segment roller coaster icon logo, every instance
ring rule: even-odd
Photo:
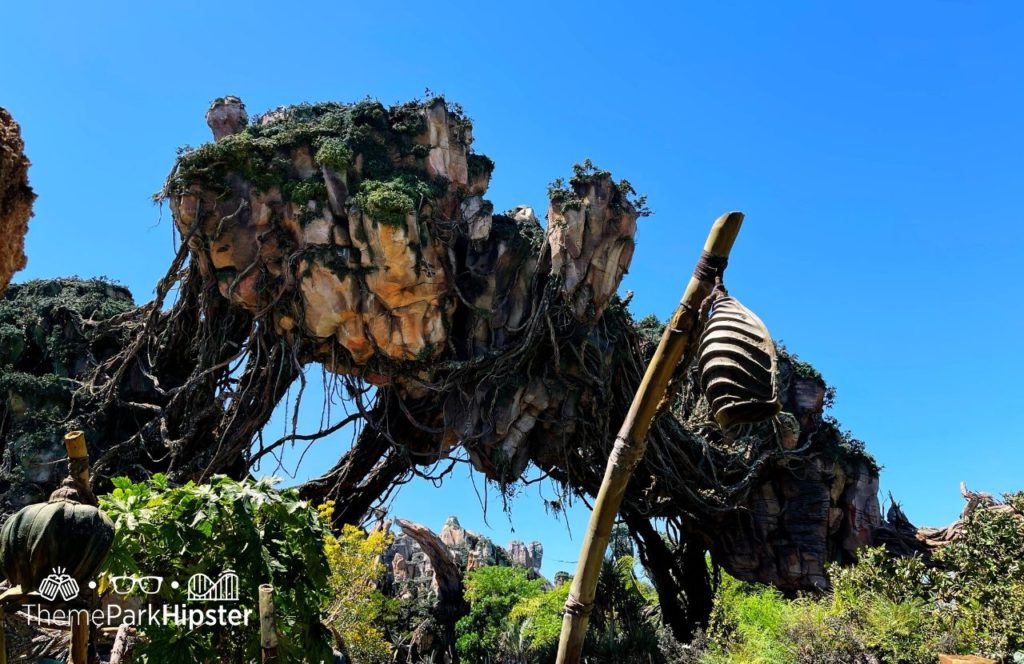
[[[189,601],[237,601],[239,597],[239,580],[237,574],[230,570],[224,570],[215,581],[203,573],[194,574],[189,580],[187,590]]]

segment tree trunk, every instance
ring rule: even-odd
[[[138,637],[135,629],[126,624],[122,624],[117,631],[111,652],[109,664],[129,664],[131,663]]]

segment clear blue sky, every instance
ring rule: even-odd
[[[489,197],[500,210],[523,202],[544,210],[546,184],[585,156],[648,193],[657,215],[641,222],[633,265],[623,287],[635,290],[634,311],[668,316],[677,301],[710,221],[725,210],[742,209],[748,216],[729,270],[729,288],[760,314],[777,338],[817,366],[839,390],[836,413],[884,464],[882,491],[893,492],[918,524],[943,524],[959,513],[958,483],[993,492],[1024,488],[1024,410],[1021,406],[1024,234],[1020,199],[1024,182],[1024,6],[1018,2],[932,1],[927,2],[503,3],[200,2],[5,3],[0,58],[0,101],[22,123],[39,200],[28,241],[29,267],[18,278],[107,275],[130,286],[139,302],[149,298],[173,251],[169,218],[148,201],[174,162],[175,147],[209,140],[202,116],[211,98],[236,93],[253,112],[300,101],[353,100],[370,94],[388,103],[419,95],[428,87],[462,103],[475,122],[476,147],[498,163]],[[439,528],[448,513],[504,542],[510,535],[509,519],[493,508],[487,529],[469,480],[459,476],[440,490],[423,484],[405,487],[394,506],[395,513]],[[546,573],[573,566],[587,510],[573,510],[573,542],[560,522],[545,515],[532,488],[513,504],[511,521],[519,538],[543,540],[547,550]],[[311,451],[299,474],[310,476],[329,466],[347,440],[324,441]]]

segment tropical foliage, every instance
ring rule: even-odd
[[[531,579],[526,569],[505,567],[484,567],[467,574],[466,598],[470,605],[469,614],[457,623],[458,651],[463,661],[500,664],[546,663],[554,660],[562,623],[562,616],[570,585],[568,580],[551,589],[540,579]],[[646,663],[667,661],[659,650],[659,623],[654,590],[638,577],[631,542],[624,529],[618,528],[615,532],[600,574],[596,601],[592,613],[584,654],[587,662]]]
[[[101,506],[114,521],[116,532],[114,546],[100,588],[105,591],[113,576],[159,576],[165,580],[154,598],[136,588],[131,592],[143,602],[184,604],[187,581],[196,573],[215,578],[223,571],[233,570],[239,578],[239,608],[256,609],[259,584],[272,584],[275,588],[275,606],[283,654],[287,661],[331,661],[330,635],[320,619],[328,598],[329,563],[325,553],[323,524],[317,513],[292,490],[274,490],[274,478],[237,482],[218,475],[208,484],[187,484],[171,488],[165,476],[158,475],[149,481],[135,484],[124,478],[114,479],[115,491],[101,498]],[[144,661],[165,664],[191,664],[208,661],[257,661],[259,657],[259,626],[254,614],[248,625],[218,625],[191,630],[175,623],[147,625],[138,656]]]
[[[377,664],[391,661],[392,646],[386,635],[386,625],[393,617],[396,601],[385,597],[379,588],[386,571],[381,559],[393,538],[381,528],[368,533],[352,525],[345,525],[339,535],[326,535],[325,549],[330,569],[329,586],[330,600],[325,619],[348,658],[359,664]],[[321,517],[329,524],[334,508],[334,501],[329,501],[319,508]]]
[[[742,583],[726,576],[720,588],[708,636],[710,644],[699,659],[702,664],[821,664],[857,662],[881,662],[897,664],[934,664],[939,653],[984,655],[1005,662],[1024,662],[1024,510],[1024,494],[1008,495],[1002,509],[977,509],[965,517],[958,538],[938,551],[928,566],[920,557],[894,558],[880,548],[863,550],[857,565],[831,568],[832,591],[825,596],[788,599],[766,586]]]
[[[470,662],[505,662],[508,629],[507,618],[519,602],[540,595],[543,591],[543,581],[539,579],[530,579],[526,569],[515,567],[487,566],[468,572],[465,582],[465,597],[470,605],[469,613],[458,621],[456,627],[457,641],[456,646],[459,656]]]
[[[986,655],[1002,662],[1024,662],[1024,494],[1011,494],[997,509],[977,509],[966,516],[956,538],[927,561],[919,557],[897,558],[880,549],[863,549],[857,565],[830,568],[831,591],[821,595],[786,598],[774,589],[722,576],[709,629],[688,647],[674,642],[660,627],[656,596],[637,570],[629,537],[616,531],[603,566],[584,654],[586,662],[689,662],[693,664],[820,664],[861,663],[932,664],[939,652]],[[348,525],[335,536],[326,529],[335,506],[328,502],[317,512],[290,490],[276,491],[271,480],[237,482],[218,476],[209,484],[172,487],[159,475],[144,483],[115,479],[115,492],[102,498],[102,507],[116,523],[115,545],[100,585],[105,591],[114,575],[161,576],[166,580],[154,599],[133,591],[142,602],[183,602],[187,578],[199,572],[212,576],[229,568],[239,575],[242,606],[255,607],[256,589],[262,582],[275,585],[282,644],[289,662],[329,660],[331,638],[355,664],[390,662],[397,643],[414,626],[401,618],[410,612],[400,601],[386,596],[384,555],[391,539],[384,530],[364,531]],[[464,578],[468,613],[456,623],[456,651],[464,663],[516,664],[552,661],[557,645],[569,582],[552,587],[523,567],[492,566],[475,569]],[[258,657],[258,627],[251,624],[189,631],[175,625],[146,627],[140,660],[154,662],[251,661]]]

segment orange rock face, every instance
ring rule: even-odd
[[[278,109],[246,128],[248,117],[240,100],[229,96],[215,101],[206,117],[218,141],[183,157],[169,185],[170,202],[178,228],[187,239],[203,272],[216,279],[221,295],[257,316],[268,316],[279,334],[290,341],[306,343],[307,353],[337,372],[384,376],[399,363],[420,364],[452,354],[450,334],[458,319],[472,321],[466,335],[471,356],[508,344],[533,310],[531,283],[550,274],[561,278],[561,289],[580,321],[594,321],[614,294],[632,256],[636,214],[607,174],[573,181],[574,208],[552,204],[552,226],[546,236],[530,208],[519,208],[496,223],[491,204],[483,198],[490,175],[490,161],[471,152],[472,130],[468,120],[439,100],[388,109],[371,103]],[[528,433],[537,409],[526,403],[508,429]],[[473,284],[456,285],[457,277]]]
[[[552,250],[552,271],[563,278],[563,287],[572,302],[574,314],[581,320],[586,320],[602,310],[615,293],[622,278],[628,269],[634,251],[637,215],[633,210],[624,208],[622,194],[610,178],[589,178],[584,181],[571,183],[574,196],[574,206],[555,198],[549,209],[550,226],[548,235]]]
[[[444,258],[445,249],[431,229],[431,214],[457,202],[468,186],[469,129],[449,122],[444,103],[423,106],[418,130],[409,142],[425,148],[408,164],[425,178],[445,181],[448,189],[429,201],[416,201],[394,221],[395,210],[384,210],[385,219],[378,219],[349,192],[348,182],[358,183],[368,171],[365,154],[352,154],[350,169],[316,160],[316,144],[277,145],[269,169],[283,165],[284,175],[271,186],[258,187],[241,169],[222,173],[225,191],[211,182],[193,182],[170,199],[176,221],[205,272],[216,276],[221,294],[257,316],[271,310],[277,331],[291,340],[309,337],[319,359],[338,371],[353,371],[373,360],[406,361],[436,357],[445,347],[447,322],[455,303]],[[244,140],[245,111],[239,100],[229,97],[214,103],[207,117],[215,134],[226,148],[256,152],[267,146]],[[286,108],[264,117],[261,126],[273,130],[292,119]],[[410,155],[391,154],[397,168]],[[390,138],[388,128],[377,128],[384,138]],[[306,198],[298,191],[306,185]]]
[[[29,162],[25,155],[19,126],[5,109],[0,108],[0,295],[4,292],[14,273],[25,267],[27,261],[24,251],[24,237],[28,229],[28,221],[32,214],[32,205],[35,199],[35,195],[28,183],[28,172]]]

